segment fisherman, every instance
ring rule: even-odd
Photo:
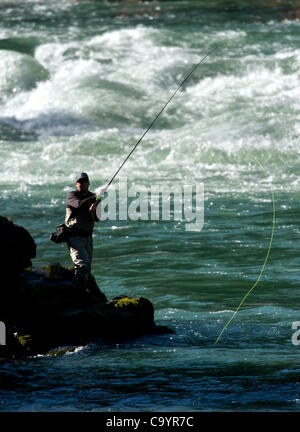
[[[76,189],[68,193],[66,201],[66,211],[65,224],[70,230],[70,235],[68,236],[67,243],[72,260],[75,266],[74,279],[74,286],[81,288],[86,286],[91,270],[93,247],[92,235],[95,221],[99,221],[96,215],[96,207],[99,196],[89,191],[90,182],[87,173],[83,172],[76,176],[75,183]],[[100,195],[103,194],[101,190]]]

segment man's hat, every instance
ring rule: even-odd
[[[79,174],[76,177],[76,182],[80,181],[82,179],[89,181],[89,177],[88,177],[87,173],[83,172]]]

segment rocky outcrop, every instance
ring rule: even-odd
[[[173,331],[164,326],[157,326],[154,321],[154,311],[152,303],[146,298],[131,298],[126,295],[110,300],[100,291],[93,276],[91,274],[86,288],[75,288],[72,283],[74,268],[65,268],[56,262],[40,268],[31,268],[31,261],[35,256],[36,246],[30,234],[23,228],[16,225],[10,220],[0,217],[0,232],[5,238],[3,261],[1,261],[1,280],[0,321],[5,322],[6,334],[6,345],[0,345],[0,357],[12,357],[22,355],[31,355],[48,352],[55,349],[57,353],[65,352],[68,346],[76,346],[99,340],[132,338],[148,333],[160,334]]]
[[[14,224],[11,219],[0,216],[0,236],[1,240],[0,257],[0,265],[1,270],[7,273],[7,270],[13,270],[14,273],[32,265],[31,261],[36,255],[36,245],[33,239],[27,230],[20,226]]]

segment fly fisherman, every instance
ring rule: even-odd
[[[92,235],[95,219],[97,222],[96,211],[97,201],[106,191],[123,166],[142,140],[177,93],[192,74],[200,65],[216,48],[214,48],[204,56],[192,69],[177,88],[136,143],[105,188],[101,190],[97,196],[89,191],[89,179],[87,173],[82,173],[77,176],[75,184],[77,190],[69,193],[67,197],[65,225],[72,232],[68,234],[67,242],[71,256],[75,266],[75,273],[74,282],[80,286],[86,284],[91,269],[92,253],[93,249],[92,240]],[[73,235],[73,227],[76,231]]]
[[[84,171],[76,176],[75,184],[76,190],[69,192],[66,201],[66,211],[65,224],[70,230],[70,235],[68,236],[67,243],[72,260],[75,266],[74,281],[74,286],[78,288],[86,286],[91,270],[93,247],[92,235],[95,221],[99,221],[96,215],[96,209],[97,201],[105,190],[103,188],[98,196],[89,191],[90,180],[88,176]]]

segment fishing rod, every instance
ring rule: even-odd
[[[139,139],[127,156],[113,176],[104,189],[106,191],[120,171],[131,155],[135,150],[140,143],[148,132],[153,126],[162,113],[164,111],[171,101],[194,72],[207,57],[215,50],[216,50],[216,46],[204,56],[191,70],[186,76],[177,88],[173,93],[169,99],[150,124]]]

